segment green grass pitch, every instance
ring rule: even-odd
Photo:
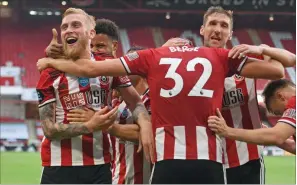
[[[10,152],[1,152],[1,158],[0,162],[1,166],[0,181],[1,184],[37,184],[40,182],[40,178],[42,167],[41,168],[40,153]],[[295,156],[288,156],[284,157],[265,157],[266,173],[266,184],[295,184],[296,180],[295,173]]]

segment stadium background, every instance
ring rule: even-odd
[[[159,47],[168,39],[174,37],[181,37],[190,39],[197,46],[202,46],[202,39],[198,33],[203,19],[202,15],[209,6],[218,5],[234,11],[234,34],[232,40],[227,44],[228,48],[242,43],[257,45],[264,43],[274,47],[283,48],[295,53],[296,49],[296,0],[290,0],[68,0],[64,1],[58,0],[9,0],[0,2],[0,70],[1,116],[0,114],[1,183],[38,183],[41,172],[39,149],[39,144],[43,136],[39,120],[36,101],[37,97],[35,90],[35,86],[39,77],[39,72],[35,69],[38,58],[44,57],[44,50],[52,38],[51,28],[59,29],[61,15],[67,7],[77,7],[82,8],[97,18],[107,18],[116,22],[120,28],[120,43],[117,56],[122,56],[133,44],[149,47]],[[290,156],[282,150],[272,146],[265,149],[264,154],[266,155],[267,183],[295,183],[295,156]],[[263,123],[269,126],[273,126],[278,118],[268,114],[259,95],[258,97]],[[296,68],[288,68],[285,75],[294,82],[296,77]],[[260,95],[267,80],[257,80],[257,93]]]

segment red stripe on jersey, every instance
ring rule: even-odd
[[[137,155],[133,155],[134,165],[134,184],[143,184],[143,152],[137,153],[137,145],[134,146],[134,152],[132,153]]]
[[[41,149],[41,154],[42,162],[42,166],[50,166],[51,162],[51,140],[50,140],[46,138],[44,138],[43,142],[42,140]]]
[[[209,155],[209,159],[215,161],[217,161],[217,155],[216,140],[216,134],[209,129],[207,127],[206,132],[208,137],[208,141]]]
[[[172,127],[164,127],[164,131],[165,135],[164,144],[166,146],[173,146],[171,147],[164,147],[164,159],[172,159],[174,158],[175,144],[174,128]]]
[[[119,179],[118,184],[125,184],[126,170],[126,161],[125,152],[126,154],[125,149],[125,145],[119,144],[119,148],[120,152],[119,160],[121,161],[119,173]]]
[[[103,131],[102,130],[103,139],[103,143],[102,141],[103,147],[103,155],[104,161],[105,163],[109,163],[111,160],[111,154],[109,150],[110,148],[110,144],[108,136],[108,134]]]
[[[196,135],[196,130],[188,127],[186,125],[185,128],[185,133],[188,135],[185,137],[186,141],[186,159],[190,158],[197,157],[197,140],[192,138],[197,138]]]
[[[71,143],[71,139],[65,139],[61,140],[61,166],[71,166],[72,164],[72,156]],[[69,94],[69,86],[68,81],[65,74],[63,74],[62,76],[61,74],[60,83],[59,81],[60,85],[62,82],[67,87],[63,88],[63,93],[68,94]],[[63,123],[60,124],[69,124],[69,122],[67,120],[67,113],[68,111],[64,109],[64,116]],[[62,93],[60,93],[60,89],[58,89],[59,93],[58,93],[63,107],[67,107],[62,99]]]
[[[90,134],[82,135],[82,145],[83,163],[85,165],[94,165],[94,161],[93,144],[93,135],[91,132]],[[90,89],[90,83],[87,83],[89,84],[83,87],[79,82],[79,86],[80,92],[83,92]],[[85,98],[86,100],[86,97]]]
[[[233,158],[232,159],[232,163],[240,164],[238,156],[237,145],[236,146],[236,141],[231,139],[225,138],[226,144],[227,149],[226,150],[227,156],[231,156],[231,155],[235,157]],[[224,111],[223,114],[223,116],[228,126],[234,128],[234,126],[232,116],[230,111]],[[230,162],[228,157],[228,162],[230,166]]]
[[[249,105],[249,99],[247,98],[244,99],[245,106],[241,106],[242,120],[242,124],[244,129],[254,129],[253,126],[250,113],[248,103]],[[255,159],[259,157],[258,154],[258,149],[257,145],[251,144],[250,144],[247,145],[249,154],[249,160]],[[236,87],[242,89],[242,93],[244,94],[248,94],[248,92],[247,88],[246,83],[239,83],[242,81],[235,81],[236,83]]]

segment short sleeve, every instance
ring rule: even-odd
[[[148,74],[150,66],[149,62],[153,60],[154,56],[153,49],[148,49],[146,50],[136,51],[128,54],[123,57],[120,58],[121,61],[124,67],[128,74],[135,74],[145,76]]]
[[[49,103],[57,101],[56,100],[55,93],[54,91],[53,84],[55,80],[59,77],[60,73],[60,72],[54,69],[50,68],[49,69],[43,70],[41,73],[41,75],[36,87],[37,95],[38,95],[39,107],[41,107]]]
[[[113,86],[112,84],[113,88],[115,88],[127,87],[131,86],[131,82],[129,78],[126,76],[122,76],[118,77],[114,77],[113,82]]]
[[[288,103],[287,108],[284,112],[282,116],[278,121],[278,122],[282,122],[290,125],[294,127],[295,129],[296,127],[296,98],[291,98]]]
[[[225,49],[221,48],[217,48],[217,53],[218,51],[219,57],[224,60],[226,60],[223,62],[227,62],[227,69],[228,75],[226,76],[231,76],[235,74],[239,74],[240,75],[242,68],[243,70],[244,65],[249,57],[245,57],[247,56],[240,58],[242,59],[234,58],[236,59],[230,58],[228,56],[230,50]]]

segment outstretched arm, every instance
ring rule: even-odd
[[[217,108],[217,116],[210,116],[208,119],[208,125],[211,130],[220,135],[231,139],[252,143],[260,145],[279,145],[283,144],[286,140],[294,134],[296,130],[295,128],[288,124],[282,123],[277,123],[274,127],[270,128],[264,128],[251,130],[245,129],[240,129],[228,127],[226,123],[219,110]]]
[[[103,62],[95,62],[89,59],[80,59],[75,61],[63,59],[42,58],[38,60],[37,65],[38,70],[40,71],[50,67],[73,75],[75,76],[84,77],[110,76],[119,76],[126,75],[127,73],[123,65],[120,60],[121,59],[112,59],[106,60]]]

